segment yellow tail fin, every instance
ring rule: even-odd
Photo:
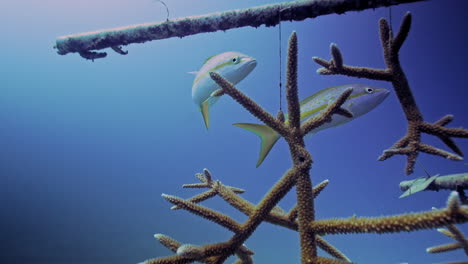
[[[261,141],[261,147],[259,157],[257,162],[256,167],[259,167],[270,151],[274,145],[280,137],[278,133],[268,126],[264,125],[247,123],[236,123],[235,126],[245,129],[254,133],[260,137]]]
[[[202,104],[200,110],[201,110],[205,125],[208,130],[210,125],[209,108],[209,101],[207,98]]]

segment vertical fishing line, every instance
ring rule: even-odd
[[[391,36],[393,36],[392,21],[392,9],[393,8],[389,7],[389,22],[390,32]]]
[[[282,58],[281,45],[282,41],[281,28],[281,9],[279,9],[278,12],[278,25],[279,25],[278,29],[279,43],[278,41],[279,51],[279,106],[281,112],[282,110]]]

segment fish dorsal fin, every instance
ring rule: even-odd
[[[259,157],[257,162],[256,167],[259,167],[266,157],[274,145],[280,137],[278,133],[274,130],[268,126],[259,124],[241,123],[236,123],[235,126],[245,129],[254,133],[260,137],[261,141],[261,147]]]
[[[204,61],[202,65],[206,64],[207,62],[215,56],[219,55],[218,54],[214,54],[216,55],[213,55],[209,57]]]
[[[308,102],[313,100],[324,93],[330,90],[337,88],[337,86],[333,86],[319,91],[303,99],[299,102],[301,106],[306,105],[304,104],[308,103]]]
[[[200,110],[201,110],[205,125],[208,130],[209,128],[210,123],[209,110],[209,98],[202,103]]]

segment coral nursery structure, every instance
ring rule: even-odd
[[[355,0],[338,0],[332,1],[312,0],[306,1],[299,0],[266,5],[251,8],[212,13],[200,16],[193,16],[169,20],[169,18],[162,22],[142,24],[64,36],[57,38],[55,47],[59,54],[77,53],[85,59],[92,60],[107,57],[107,52],[96,52],[101,49],[110,48],[122,56],[128,53],[122,50],[121,45],[128,45],[132,43],[143,43],[149,41],[177,37],[183,37],[196,34],[230,29],[249,26],[253,27],[266,26],[275,26],[281,21],[299,21],[333,13],[341,14],[348,11],[355,11],[421,1],[424,0],[375,0],[371,1]]]
[[[299,233],[301,264],[335,264],[352,263],[352,259],[346,256],[322,237],[333,234],[368,233],[386,234],[447,227],[439,232],[455,239],[456,243],[430,248],[428,252],[439,252],[462,248],[468,253],[467,240],[455,225],[468,222],[468,207],[460,202],[467,197],[460,197],[461,192],[452,192],[448,198],[446,208],[423,212],[379,217],[357,217],[316,220],[314,200],[330,182],[324,181],[313,187],[311,174],[312,156],[305,147],[304,136],[314,129],[330,121],[333,115],[352,117],[352,113],[342,106],[352,93],[349,88],[317,115],[301,123],[297,79],[298,50],[297,36],[294,31],[289,38],[286,79],[287,116],[280,109],[276,116],[269,113],[216,72],[211,72],[210,77],[222,88],[214,92],[213,96],[229,96],[254,116],[270,127],[286,140],[293,164],[263,197],[258,204],[254,204],[241,197],[243,189],[226,185],[214,179],[208,169],[195,175],[201,183],[185,184],[184,188],[208,189],[188,199],[165,194],[161,196],[174,205],[172,209],[182,209],[220,225],[234,234],[228,240],[217,243],[201,245],[180,242],[164,234],[156,234],[155,238],[175,254],[146,260],[144,264],[177,264],[199,262],[209,264],[220,264],[233,255],[237,256],[236,264],[254,263],[254,251],[243,244],[264,221]],[[327,1],[297,1],[260,7],[166,21],[154,24],[148,24],[61,37],[57,40],[56,47],[60,55],[76,52],[86,59],[104,58],[107,54],[94,51],[109,47],[120,54],[128,54],[119,46],[176,36],[181,37],[194,34],[247,26],[257,27],[261,25],[274,26],[282,20],[300,20],[325,14],[336,13],[418,1],[414,0],[391,0],[357,1],[353,0]],[[420,151],[452,160],[462,160],[463,153],[451,138],[468,138],[468,130],[461,128],[446,128],[453,119],[453,115],[447,115],[434,123],[425,122],[412,93],[399,59],[399,52],[410,30],[412,16],[407,13],[399,30],[395,36],[384,18],[379,21],[381,41],[386,69],[375,69],[345,65],[340,51],[336,45],[331,45],[332,60],[313,58],[322,68],[317,73],[327,75],[343,75],[391,82],[408,121],[407,134],[379,157],[382,161],[398,154],[407,156],[406,174],[411,174]],[[220,197],[231,206],[248,217],[243,224],[227,215],[199,204],[216,196]],[[449,152],[420,142],[422,133],[432,134],[441,139],[454,153]],[[297,204],[287,211],[277,205],[294,186],[296,191]],[[328,256],[318,256],[318,248],[326,252]]]
[[[215,244],[199,245],[186,244],[162,234],[155,235],[156,239],[176,254],[170,256],[147,260],[144,264],[181,263],[191,263],[196,261],[209,264],[222,263],[232,254],[238,257],[237,264],[253,263],[253,251],[245,246],[244,242],[262,222],[267,222],[299,232],[302,264],[336,263],[351,263],[350,259],[325,240],[322,236],[332,234],[367,233],[376,233],[380,234],[402,232],[409,232],[446,226],[450,231],[444,232],[458,241],[456,245],[444,246],[444,250],[459,248],[466,248],[466,237],[453,225],[468,222],[468,207],[461,204],[458,192],[451,192],[445,209],[383,217],[353,217],[341,219],[315,220],[314,199],[327,185],[327,180],[312,188],[311,174],[312,160],[310,153],[304,147],[304,136],[313,129],[331,120],[332,115],[352,116],[352,113],[341,107],[353,90],[348,89],[318,115],[301,124],[297,82],[297,35],[293,32],[290,38],[288,51],[286,96],[288,104],[287,120],[280,110],[276,117],[270,114],[217,73],[210,73],[211,77],[222,88],[217,95],[227,95],[231,97],[252,114],[285,138],[294,164],[269,191],[258,204],[252,204],[239,196],[244,190],[226,185],[214,180],[207,169],[196,175],[201,183],[185,184],[184,188],[207,188],[208,190],[188,199],[162,194],[164,198],[174,205],[171,209],[183,209],[209,220],[234,233],[229,240]],[[329,61],[316,58],[313,59],[325,68],[318,71],[323,74],[344,74],[352,76],[392,81],[409,123],[408,134],[379,159],[383,160],[394,154],[403,154],[408,156],[407,174],[412,171],[417,154],[421,151],[454,159],[459,159],[456,155],[420,143],[420,133],[425,132],[437,135],[460,156],[461,152],[450,137],[468,137],[468,131],[462,128],[447,128],[443,127],[453,118],[448,115],[433,125],[423,122],[398,59],[398,53],[409,31],[412,15],[407,14],[398,33],[394,38],[385,19],[380,20],[380,33],[384,54],[388,69],[382,70],[345,66],[341,55],[336,45],[331,47],[333,59]],[[215,196],[219,196],[236,209],[249,217],[244,223],[239,223],[227,215],[198,204]],[[295,185],[298,204],[287,212],[276,205]],[[327,252],[329,256],[323,257],[317,255],[318,247]],[[438,248],[429,249],[430,252],[440,251]]]

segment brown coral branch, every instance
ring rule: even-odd
[[[192,184],[185,184],[181,187],[186,188],[205,188],[210,186],[206,183],[194,183]]]
[[[229,247],[223,254],[218,263],[222,263],[226,258],[246,240],[269,214],[269,213],[273,208],[286,194],[294,185],[301,171],[306,168],[300,166],[296,166],[286,172],[286,173],[272,188],[263,198],[259,204],[255,208],[252,214],[246,222],[242,226],[242,232],[237,233],[228,241]],[[310,155],[307,160],[311,162]]]
[[[456,240],[457,242],[453,243],[436,246],[428,248],[425,250],[429,253],[438,253],[456,250],[462,248],[460,249],[464,249],[466,255],[468,256],[468,240],[464,235],[455,225],[451,224],[449,224],[448,226],[447,224],[447,229],[438,229],[439,232],[447,236]]]
[[[142,263],[143,264],[181,264],[192,263],[197,260],[192,257],[173,255],[175,256],[164,257],[147,260]]]
[[[277,205],[278,206],[276,206],[272,209],[271,213],[273,213],[277,214],[282,215],[286,214],[285,210],[281,208],[281,207]]]
[[[413,95],[399,59],[399,51],[407,37],[411,26],[411,14],[407,13],[404,17],[400,28],[394,38],[386,20],[382,18],[379,22],[380,30],[380,35],[386,69],[376,69],[364,67],[356,67],[344,65],[341,53],[335,43],[330,46],[332,58],[330,61],[314,57],[313,60],[318,64],[322,66],[317,72],[325,75],[338,74],[355,77],[362,78],[387,81],[391,82],[404,112],[408,123],[408,127],[407,134],[397,142],[390,148],[384,151],[378,159],[382,161],[395,155],[407,155],[406,174],[411,174],[414,170],[414,166],[419,152],[422,152],[447,158],[453,160],[462,160],[463,153],[451,138],[453,137],[464,138],[468,138],[468,130],[463,128],[444,128],[454,117],[449,114],[440,120],[432,124],[423,121],[423,117],[417,106],[416,101]],[[455,154],[421,143],[421,133],[425,133],[434,135],[440,138],[442,142],[457,154]]]
[[[211,183],[211,179],[206,177],[204,174],[205,173],[196,173],[195,175],[197,178],[198,179],[203,183],[208,183],[209,180]],[[210,175],[211,177],[211,174]]]
[[[155,234],[155,238],[163,245],[172,251],[177,254],[175,256],[153,259],[142,262],[139,264],[152,264],[169,263],[173,264],[184,263],[191,263],[197,261],[207,264],[211,264],[215,263],[218,258],[217,256],[209,254],[210,248],[213,248],[213,245],[200,246],[189,244],[183,244],[168,236],[161,234]],[[251,255],[255,254],[252,250],[248,249],[244,244],[234,253],[240,258],[240,262],[235,262],[245,264],[254,263]]]
[[[211,183],[212,182],[212,178],[211,173],[208,169],[204,168],[206,169],[203,169],[203,174],[205,178],[207,183]]]
[[[460,230],[454,225],[448,225],[447,227],[449,231],[453,234],[455,240],[457,240],[464,250],[466,255],[468,256],[468,240]]]
[[[186,201],[194,203],[199,203],[213,197],[217,195],[217,193],[216,189],[210,189],[210,190],[194,196],[188,199],[186,199]],[[172,210],[176,210],[181,208],[180,207],[176,205],[175,205],[171,207]]]
[[[225,187],[225,186],[221,184],[217,186],[218,195],[222,198],[233,207],[248,216],[252,214],[254,210],[255,206],[255,205],[246,200],[242,198],[231,190]]]
[[[290,37],[289,42],[288,49],[287,66],[287,70],[286,74],[287,78],[286,85],[286,97],[288,104],[288,115],[289,127],[294,128],[300,127],[300,107],[298,95],[297,78],[297,57],[298,53],[297,38],[296,32],[293,32]]]
[[[421,132],[437,136],[448,146],[456,153],[461,156],[463,156],[462,152],[450,137],[468,138],[468,130],[461,128],[446,128],[445,125],[449,123],[453,120],[453,115],[446,115],[436,122],[432,124],[426,122],[422,122],[419,124]]]
[[[374,80],[391,81],[391,74],[388,70],[384,69],[375,69],[364,67],[359,67],[344,65],[342,56],[336,44],[331,44],[330,47],[331,51],[332,59],[329,61],[316,57],[312,58],[315,62],[323,67],[317,70],[317,73],[324,75],[336,75],[338,74],[353,77],[370,79]],[[340,55],[337,57],[338,53]]]
[[[305,263],[312,264],[351,264],[352,262],[345,261],[337,259],[333,259],[322,257],[314,257],[314,258],[307,262]]]
[[[297,75],[297,37],[295,31],[290,36],[288,49],[287,66],[286,94],[288,106],[289,135],[285,138],[289,146],[290,152],[293,162],[295,168],[303,168],[298,170],[298,174],[296,184],[296,191],[298,214],[298,228],[300,240],[301,258],[301,263],[305,263],[317,256],[317,246],[315,240],[315,234],[306,232],[308,223],[315,220],[315,214],[313,196],[312,182],[309,173],[312,163],[312,159],[305,148],[304,137],[301,130],[300,117],[300,108],[298,96]]]
[[[456,242],[454,243],[447,244],[431,247],[426,249],[427,252],[430,253],[440,253],[444,252],[453,251],[462,248],[462,246],[460,243]]]
[[[216,211],[197,204],[174,196],[163,194],[162,197],[172,203],[176,205],[180,208],[188,211],[192,213],[200,216],[206,219],[214,222],[218,224],[235,233],[240,232],[241,228],[241,225],[227,215],[220,213]]]
[[[315,199],[325,188],[328,185],[329,181],[330,180],[324,180],[315,187],[313,189],[313,199]],[[287,213],[286,217],[291,221],[293,221],[296,219],[297,215],[297,205],[296,205]]]
[[[441,210],[418,213],[405,214],[394,216],[368,218],[364,217],[359,218],[355,217],[344,219],[336,219],[320,220],[310,223],[310,229],[317,234],[323,235],[327,234],[362,233],[385,233],[408,232],[423,229],[435,228],[449,225],[468,222],[468,206],[461,206],[457,192],[452,192],[447,203],[447,208]]]
[[[186,188],[210,188],[210,190],[194,196],[185,200],[195,203],[199,203],[213,197],[217,195],[218,189],[215,187],[222,183],[213,181],[211,177],[211,173],[205,168],[203,173],[197,173],[196,176],[202,183],[189,184],[185,184],[181,187]],[[225,188],[229,188],[231,190],[235,193],[244,193],[245,190],[231,186],[223,185]],[[173,210],[179,209],[180,208],[176,205],[170,208]]]
[[[242,246],[236,251],[236,255],[240,258],[233,264],[253,264],[253,258],[250,256],[254,254],[255,253],[244,246]]]
[[[454,235],[447,229],[440,228],[438,229],[437,230],[437,231],[451,238],[455,239]]]
[[[333,114],[339,114],[345,116],[349,118],[353,117],[352,113],[345,109],[340,106],[345,102],[352,92],[351,88],[344,91],[334,102],[327,106],[327,108],[319,115],[310,118],[302,124],[301,129],[301,134],[305,136],[311,131],[327,122],[331,122]]]
[[[218,195],[226,201],[232,206],[242,212],[248,216],[252,214],[255,206],[249,202],[243,199],[239,196],[221,184],[218,184]],[[294,221],[297,216],[297,206],[293,206],[295,207],[286,215],[277,214],[273,211],[269,214],[265,221],[273,224],[285,227],[292,230],[297,231],[298,229],[297,223]],[[320,236],[316,236],[317,246],[332,256],[348,261],[350,260],[347,257],[337,249],[330,244]],[[328,180],[324,180],[314,188],[314,198],[327,186],[329,182]],[[296,216],[291,220],[290,218],[293,213]]]
[[[167,248],[174,252],[174,253],[178,251],[176,250],[183,244],[176,240],[166,235],[162,234],[155,234],[154,237],[163,245]]]
[[[177,250],[176,254],[180,256],[191,257],[196,259],[200,259],[204,257],[205,253],[204,247],[202,246],[195,245],[191,244],[182,244]]]
[[[333,246],[320,236],[319,237],[317,234],[316,239],[317,246],[332,256],[340,260],[345,260],[343,261],[351,262],[351,260],[345,255],[343,253]]]
[[[286,138],[289,133],[285,125],[270,114],[255,102],[240,91],[234,87],[234,85],[215,72],[210,72],[211,77],[224,91],[240,104],[253,115],[276,131],[282,136]]]
[[[242,244],[254,231],[260,223],[264,221],[268,214],[274,207],[294,185],[300,172],[307,169],[307,165],[301,164],[287,171],[285,175],[272,188],[255,208],[247,221],[242,225],[240,230],[227,242],[208,245],[203,246],[204,250],[203,258],[215,256],[210,263],[222,263],[229,256],[237,251]],[[190,263],[189,259],[178,257],[170,257],[154,259],[149,261],[150,264],[169,263],[178,263],[180,262],[169,262],[172,261],[183,261],[181,263]],[[181,202],[177,204],[185,209],[196,206],[195,204],[178,200],[171,197],[171,202]],[[311,158],[305,150],[298,150],[301,156],[304,157],[304,163],[308,165],[311,161]],[[216,217],[211,217],[209,213],[213,212],[208,212],[208,218],[218,218]],[[232,190],[225,188],[227,190],[232,192]],[[199,258],[193,259],[191,260],[198,260]],[[198,207],[196,211],[200,211]]]

